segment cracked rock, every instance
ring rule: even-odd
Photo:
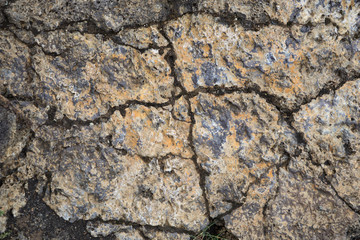
[[[95,0],[84,0],[80,1],[74,0],[61,0],[54,3],[46,0],[33,0],[31,1],[19,0],[10,3],[8,7],[5,9],[5,13],[8,17],[10,22],[14,24],[19,28],[30,29],[34,29],[39,32],[43,30],[54,30],[69,24],[91,20],[96,26],[105,31],[119,31],[121,28],[129,26],[139,26],[155,22],[162,21],[173,15],[178,15],[192,10],[191,3],[189,7],[188,0],[183,0],[176,3],[171,3],[165,0],[152,0],[148,1],[134,0],[125,1],[107,0],[103,1]]]
[[[242,239],[346,239],[351,240],[360,239],[360,171],[359,166],[360,68],[360,1],[344,0],[287,1],[283,0],[147,0],[0,0],[0,239],[86,239],[179,240],[224,238],[229,240]]]
[[[117,149],[125,149],[128,153],[146,157],[160,157],[168,155],[168,154],[179,155],[185,158],[189,158],[192,157],[192,151],[188,139],[188,135],[190,127],[190,123],[176,120],[173,119],[169,111],[159,108],[157,109],[153,107],[150,108],[138,105],[134,105],[127,109],[124,118],[118,110],[113,114],[108,122],[103,124],[102,129],[102,135],[105,137],[111,135],[112,137],[112,145]]]
[[[154,156],[148,160],[135,155],[136,151],[129,149],[126,156],[122,152],[98,142],[102,127],[94,125],[92,127],[74,128],[64,132],[52,127],[45,127],[38,131],[31,149],[30,161],[41,170],[51,172],[51,181],[48,186],[45,201],[58,215],[72,222],[79,219],[92,219],[99,217],[104,220],[123,220],[155,226],[166,225],[196,231],[207,224],[206,211],[199,182],[199,176],[191,160],[171,155],[160,158]],[[134,141],[136,147],[141,129],[127,129],[133,134],[130,139]],[[129,154],[134,151],[134,155]]]
[[[53,30],[60,27],[63,23],[79,22],[91,19],[95,22],[97,26],[106,30],[111,30],[118,31],[122,26],[133,25],[140,25],[155,21],[163,20],[169,13],[167,9],[167,2],[162,0],[155,0],[143,2],[135,0],[130,2],[116,1],[106,1],[86,0],[82,1],[68,0],[62,0],[54,3],[43,0],[24,1],[20,0],[12,3],[6,8],[5,13],[8,15],[10,22],[14,23],[17,27],[26,29],[33,28],[38,31],[45,30]]]
[[[313,25],[324,23],[333,23],[337,28],[340,34],[347,34],[354,35],[359,29],[359,21],[358,14],[360,13],[359,2],[357,1],[340,1],[338,0],[334,1],[330,0],[312,1],[302,1],[292,2],[284,0],[271,0],[269,4],[265,5],[265,9],[272,19],[276,19],[285,24],[293,23],[297,24],[306,25],[306,24]]]
[[[347,83],[335,92],[331,94],[323,96],[302,107],[300,111],[295,116],[295,122],[294,126],[300,131],[304,133],[304,137],[309,143],[313,159],[323,166],[326,173],[326,177],[341,197],[358,211],[360,211],[360,162],[356,153],[360,150],[359,117],[360,119],[359,108],[360,100],[358,90],[360,86],[360,80],[358,79]]]
[[[248,190],[255,181],[268,171],[272,166],[286,162],[289,154],[294,154],[297,143],[294,133],[281,118],[278,111],[263,99],[253,94],[229,94],[218,97],[208,94],[200,94],[191,100],[195,121],[193,132],[193,141],[198,160],[204,170],[207,174],[205,187],[209,201],[211,216],[215,217],[231,209],[233,203],[240,203],[246,195]]]
[[[279,175],[279,187],[278,192],[273,201],[270,201],[266,212],[267,218],[267,226],[266,231],[268,239],[348,239],[347,235],[350,229],[357,225],[360,217],[348,207],[340,198],[336,197],[336,193],[332,191],[331,187],[318,180],[318,175],[321,171],[307,167],[303,161],[299,162],[295,159],[290,164],[288,170],[280,168]]]
[[[168,42],[155,26],[151,26],[147,28],[143,27],[144,28],[129,29],[125,29],[121,31],[114,37],[114,41],[119,42],[123,44],[133,46],[134,48],[141,49],[146,49],[152,47],[159,48],[167,46],[169,44]]]
[[[265,236],[264,229],[266,225],[266,217],[264,214],[264,209],[266,205],[271,198],[275,196],[277,188],[278,182],[276,175],[277,174],[274,168],[270,168],[269,171],[264,174],[259,179],[257,183],[253,184],[250,188],[246,197],[246,201],[238,208],[229,214],[224,217],[225,223],[226,228],[228,229],[236,236],[240,239],[266,239]]]
[[[220,18],[207,14],[197,14],[195,15],[187,15],[177,20],[171,21],[166,27],[167,33],[173,43],[177,58],[175,62],[176,69],[179,74],[179,80],[188,92],[203,87],[254,87],[277,97],[276,104],[286,109],[295,109],[308,99],[316,96],[322,88],[330,84],[339,83],[341,79],[333,70],[349,67],[351,50],[345,43],[337,40],[337,28],[333,26],[317,26],[309,33],[303,33],[293,36],[286,27],[273,25],[265,26],[257,31],[247,30],[241,25],[236,23],[229,25],[223,22]]]
[[[110,40],[104,41],[98,36],[76,33],[69,33],[60,31],[41,35],[37,38],[45,52],[52,53],[48,55],[39,49],[34,56],[34,66],[39,77],[36,82],[36,96],[44,102],[53,102],[59,111],[70,119],[93,120],[107,113],[109,108],[127,103],[127,101],[139,101],[161,103],[167,102],[172,95],[173,87],[173,79],[170,75],[171,69],[164,57],[167,51],[166,49],[162,56],[157,49],[151,49],[142,53],[133,48],[116,44]]]

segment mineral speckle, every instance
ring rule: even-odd
[[[0,239],[105,239],[158,240],[223,239],[360,239],[360,113],[359,109],[360,99],[360,5],[358,1],[346,0],[287,1],[283,0],[240,1],[236,0],[181,0],[177,1],[155,0],[80,0],[0,0]]]

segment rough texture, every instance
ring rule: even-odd
[[[310,148],[313,159],[323,166],[327,179],[341,198],[342,198],[356,210],[360,212],[360,162],[357,153],[360,149],[360,142],[359,125],[358,121],[360,114],[359,109],[360,97],[358,91],[360,87],[360,79],[347,83],[334,93],[322,97],[301,108],[301,110],[295,116],[297,122],[294,126],[304,133],[304,136],[310,144]]]
[[[360,111],[360,2],[352,0],[287,1],[283,0],[181,0],[177,1],[107,0],[0,0],[0,239],[120,239],[143,240],[236,239],[360,239]]]
[[[191,100],[195,115],[194,119],[196,123],[193,130],[193,139],[198,161],[207,174],[205,186],[209,201],[211,217],[215,217],[231,209],[233,203],[241,203],[249,188],[253,184],[264,175],[269,175],[270,186],[275,176],[270,168],[275,165],[279,165],[288,160],[290,154],[294,153],[297,144],[294,133],[280,117],[276,109],[257,96],[250,94],[232,94],[214,98],[211,94],[200,94]]]

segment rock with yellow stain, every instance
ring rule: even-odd
[[[183,96],[176,100],[171,111],[172,111],[173,118],[180,121],[191,122],[191,120],[189,114],[189,104],[187,100],[184,96]]]
[[[360,174],[358,154],[360,150],[359,124],[360,80],[355,80],[360,68],[359,3],[352,0],[289,1],[187,0],[172,1],[160,0],[99,1],[95,0],[30,0],[0,1],[0,194],[0,209],[7,214],[10,210],[16,218],[28,199],[44,202],[66,221],[87,220],[87,231],[94,237],[112,236],[118,239],[190,239],[207,231],[216,231],[216,227],[207,227],[211,220],[224,220],[225,233],[240,239],[332,239],[359,238]],[[25,194],[29,178],[37,182],[36,193]],[[0,233],[5,231],[7,216],[0,216]]]
[[[110,107],[116,106],[127,103],[127,101],[139,101],[157,103],[167,102],[172,95],[173,89],[173,78],[170,74],[171,70],[164,57],[166,50],[161,55],[158,50],[153,49],[141,52],[133,48],[116,44],[110,40],[104,41],[99,37],[87,34],[60,32],[54,31],[37,38],[43,43],[42,48],[46,51],[60,56],[45,55],[39,48],[34,57],[34,67],[40,77],[36,81],[36,95],[44,102],[55,105],[60,113],[64,114],[70,119],[93,120],[106,113]]]
[[[309,143],[313,159],[323,166],[326,172],[326,177],[337,191],[339,195],[352,206],[359,211],[360,209],[360,161],[357,153],[360,151],[360,144],[359,124],[360,118],[359,109],[360,99],[358,91],[360,87],[360,80],[357,80],[347,83],[334,93],[323,96],[302,107],[300,111],[295,116],[295,122],[294,126],[300,131],[304,133],[305,138]]]
[[[187,91],[193,91],[201,87],[211,87],[215,86],[244,88],[249,87],[258,87],[263,91],[278,97],[277,104],[289,109],[295,109],[308,99],[316,96],[324,86],[341,82],[336,70],[346,68],[351,64],[349,60],[351,54],[351,50],[344,41],[337,41],[336,28],[332,26],[322,25],[314,28],[311,33],[304,33],[299,29],[300,34],[293,37],[287,28],[274,25],[266,26],[257,31],[247,30],[239,24],[228,25],[220,19],[207,14],[196,14],[194,15],[187,15],[181,18],[170,22],[166,27],[166,32],[173,43],[177,58],[175,62],[176,69],[179,75],[179,79]]]
[[[258,96],[250,94],[230,94],[218,97],[208,94],[200,94],[191,100],[192,108],[196,122],[193,129],[193,141],[198,160],[204,170],[209,173],[205,185],[210,206],[211,216],[214,217],[225,212],[231,208],[233,202],[240,203],[250,186],[273,166],[287,161],[290,155],[295,153],[297,143],[294,133],[281,118],[277,109]]]
[[[188,138],[190,130],[190,123],[173,119],[170,112],[161,108],[150,107],[150,108],[139,105],[134,105],[126,109],[125,116],[124,118],[118,110],[112,115],[109,121],[103,124],[101,133],[103,137],[110,136],[112,137],[112,145],[117,149],[122,149],[131,154],[135,154],[146,157],[162,157],[171,154],[188,158],[192,157],[192,152]]]
[[[106,136],[102,137],[106,130],[102,124],[79,128],[75,127],[68,130],[45,126],[37,132],[33,143],[29,148],[28,161],[41,172],[52,172],[51,182],[46,193],[45,201],[59,216],[71,222],[80,219],[88,220],[99,217],[104,220],[124,220],[140,224],[158,226],[170,226],[195,231],[199,230],[207,225],[206,209],[199,182],[199,176],[192,160],[176,156],[178,154],[183,154],[181,147],[174,147],[177,139],[168,140],[164,131],[163,144],[158,139],[163,119],[159,118],[155,110],[146,112],[142,107],[133,110],[133,115],[129,112],[123,124],[127,132],[124,144],[128,147],[135,147],[127,152],[110,146]],[[141,131],[149,124],[155,124],[159,123],[158,133],[155,128],[143,135]],[[144,127],[138,121],[146,115],[153,116],[153,120],[161,122],[153,122],[149,119],[144,119]],[[150,144],[153,139],[159,148],[153,149]],[[111,126],[122,124],[111,119]],[[117,139],[116,129],[112,140]],[[131,118],[135,123],[127,125]],[[167,145],[168,141],[173,142],[171,146]],[[155,156],[145,158],[141,155]],[[142,140],[144,145],[137,146]],[[160,147],[164,149],[156,153]]]

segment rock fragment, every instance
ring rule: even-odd
[[[140,101],[154,103],[166,103],[172,95],[173,87],[173,79],[170,75],[171,69],[164,57],[166,51],[161,55],[158,50],[153,49],[143,52],[127,46],[118,45],[110,40],[104,41],[99,37],[87,34],[60,32],[55,31],[38,37],[37,41],[41,42],[43,50],[54,54],[46,55],[40,49],[34,56],[34,66],[39,76],[36,85],[37,90],[36,95],[44,102],[53,102],[59,111],[70,119],[93,120],[106,113],[109,108],[127,103],[127,101]]]
[[[294,126],[303,133],[306,140],[308,141],[313,159],[320,164],[325,170],[327,179],[335,189],[339,195],[355,209],[360,212],[360,161],[356,153],[360,150],[359,118],[360,120],[359,107],[360,100],[358,90],[360,87],[360,80],[356,80],[348,82],[335,92],[321,97],[302,107],[300,111],[295,114],[295,119]]]
[[[5,94],[14,96],[15,97],[19,96],[22,97],[31,97],[33,91],[30,83],[31,81],[27,68],[29,68],[30,64],[30,55],[28,47],[24,44],[17,40],[11,32],[4,30],[0,30],[0,80],[0,94],[3,95]]]
[[[207,14],[195,14],[185,16],[173,21],[166,25],[166,32],[173,43],[176,54],[175,66],[181,83],[187,91],[193,91],[199,88],[209,87],[248,88],[264,91],[274,97],[274,103],[286,109],[296,109],[304,102],[318,94],[323,87],[333,84],[337,84],[342,80],[336,72],[350,67],[351,48],[347,47],[346,43],[337,41],[337,30],[335,26],[329,25],[320,25],[316,27],[308,34],[302,33],[294,37],[285,27],[273,25],[265,26],[258,31],[246,29],[238,23],[230,24],[223,23],[219,17]]]
[[[78,129],[74,128],[64,131],[56,128],[47,126],[38,131],[33,144],[30,148],[29,161],[41,171],[51,172],[51,182],[45,200],[48,205],[60,216],[72,222],[79,219],[92,219],[99,217],[104,220],[124,220],[146,225],[159,226],[171,226],[196,231],[207,224],[206,209],[199,182],[199,176],[192,160],[175,156],[180,147],[167,150],[167,155],[161,157],[161,151],[158,156],[147,155],[146,150],[150,153],[152,148],[147,148],[144,144],[142,152],[136,144],[142,137],[141,132],[141,125],[133,125],[132,129],[128,127],[125,142],[129,148],[125,151],[108,146],[105,140],[106,136],[100,137],[102,131],[107,132],[99,124]],[[135,124],[137,116],[132,116]],[[164,135],[164,144],[168,141]],[[157,116],[153,113],[146,112],[150,115]],[[138,114],[145,113],[143,109]],[[130,145],[130,140],[136,145]],[[129,119],[132,113],[128,113]],[[149,122],[150,120],[142,119]]]
[[[349,230],[358,225],[359,216],[343,202],[329,186],[324,184],[319,178],[321,173],[320,169],[313,169],[306,167],[305,162],[296,162],[296,160],[291,162],[288,171],[282,168],[279,170],[279,190],[274,200],[269,202],[266,213],[267,219],[267,226],[265,230],[267,234],[267,238],[274,239],[282,239],[286,238],[297,239],[347,239]]]
[[[79,1],[75,0],[61,0],[54,3],[43,0],[34,0],[30,1],[20,0],[21,1],[11,2],[4,12],[8,17],[10,22],[14,24],[19,28],[30,29],[34,29],[39,32],[43,30],[54,30],[73,23],[82,22],[91,20],[97,27],[105,31],[119,31],[122,27],[131,26],[140,26],[151,23],[163,21],[174,13],[176,15],[191,11],[191,7],[187,6],[187,1],[179,1],[174,4],[164,0],[157,0],[143,1],[139,0],[121,1],[108,1],[86,0]]]
[[[112,144],[116,149],[125,149],[128,153],[146,157],[162,157],[171,154],[184,157],[185,158],[191,158],[193,153],[192,152],[188,138],[188,136],[190,129],[190,123],[176,120],[173,119],[169,111],[159,108],[150,108],[138,105],[134,105],[127,109],[124,118],[118,110],[113,114],[108,122],[103,125],[103,136],[110,135],[112,136]]]
[[[122,30],[114,37],[114,41],[118,42],[123,44],[132,46],[138,49],[157,48],[165,47],[169,44],[165,37],[161,34],[156,26],[151,26],[149,27],[144,27],[133,29],[126,29]]]
[[[191,99],[192,109],[194,113],[195,123],[193,130],[193,141],[198,160],[201,166],[208,174],[205,187],[209,201],[211,216],[215,217],[231,209],[233,203],[241,203],[254,182],[259,178],[268,173],[269,169],[287,161],[290,155],[295,154],[297,142],[294,133],[281,118],[276,108],[254,94],[240,94],[236,93],[215,97],[213,95],[200,93],[197,97]]]

